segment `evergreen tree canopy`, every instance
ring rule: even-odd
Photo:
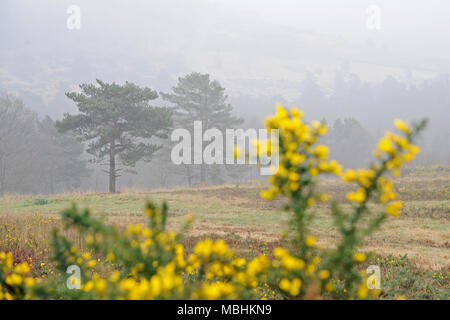
[[[233,107],[225,101],[229,98],[225,93],[225,88],[223,88],[217,80],[210,81],[210,74],[202,74],[195,72],[179,78],[177,86],[173,88],[173,93],[160,93],[163,99],[175,104],[177,123],[185,127],[192,126],[194,121],[202,121],[202,127],[204,131],[210,128],[216,128],[223,131],[227,128],[233,128],[237,125],[243,123],[243,120],[237,117],[232,114]]]

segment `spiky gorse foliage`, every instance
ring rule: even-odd
[[[62,276],[60,280],[35,281],[25,277],[26,267],[22,265],[13,268],[10,255],[0,254],[0,272],[1,298],[138,299],[251,299],[266,298],[266,292],[275,292],[277,297],[292,298],[361,298],[377,297],[380,291],[368,289],[365,275],[357,271],[359,265],[365,261],[366,255],[356,251],[357,246],[383,222],[388,215],[398,216],[402,207],[389,177],[391,173],[396,176],[404,162],[411,161],[420,149],[412,143],[417,133],[424,128],[424,121],[411,128],[398,119],[395,123],[399,133],[388,133],[381,139],[375,152],[376,159],[369,169],[349,170],[344,171],[336,161],[328,159],[328,148],[318,143],[320,137],[326,134],[326,126],[318,122],[307,124],[302,121],[302,113],[294,108],[289,111],[279,105],[276,115],[268,119],[266,123],[269,130],[278,129],[280,138],[278,147],[280,159],[279,169],[270,179],[271,187],[261,193],[266,200],[281,196],[289,199],[284,208],[292,214],[292,234],[286,248],[276,248],[271,256],[261,255],[249,261],[239,256],[222,240],[213,241],[208,239],[197,243],[190,254],[186,254],[181,242],[184,232],[193,220],[189,217],[180,233],[167,232],[165,228],[168,211],[166,203],[159,207],[149,203],[145,212],[148,218],[147,226],[130,225],[124,230],[104,224],[90,215],[88,211],[80,213],[75,207],[62,213],[63,220],[69,228],[77,228],[86,241],[88,251],[83,253],[66,238],[55,231],[52,243],[56,262]],[[309,227],[315,218],[314,205],[316,201],[330,201],[331,213],[339,235],[335,249],[320,249]],[[321,175],[331,175],[339,177],[355,186],[355,190],[346,194],[351,210],[344,210],[327,195],[317,192],[317,185]],[[66,288],[67,268],[75,264],[81,268],[80,290]],[[266,150],[273,150],[269,143],[259,141],[257,145]],[[380,206],[369,206],[370,201],[382,203],[381,210],[377,211]]]
[[[269,129],[278,129],[280,138],[279,142],[280,164],[277,173],[271,177],[271,187],[261,193],[263,198],[272,199],[280,195],[286,196],[289,200],[286,209],[293,212],[292,218],[295,229],[295,240],[297,257],[314,272],[312,260],[321,255],[314,246],[315,239],[310,233],[309,227],[315,217],[314,210],[310,209],[316,201],[329,201],[329,195],[318,193],[316,187],[318,179],[321,175],[338,175],[342,180],[356,185],[356,190],[348,193],[347,198],[351,205],[350,212],[342,210],[335,199],[330,201],[334,224],[340,234],[340,240],[336,249],[322,252],[323,260],[317,275],[321,283],[321,289],[330,292],[331,296],[348,298],[353,297],[366,298],[369,292],[364,277],[356,271],[356,265],[365,261],[365,254],[355,252],[355,248],[385,220],[387,215],[398,216],[402,207],[402,202],[398,200],[392,182],[389,178],[390,174],[398,176],[403,163],[412,161],[420,148],[412,143],[417,134],[425,127],[425,120],[411,128],[401,120],[394,120],[398,133],[387,132],[379,142],[374,154],[376,160],[371,164],[369,169],[348,170],[344,172],[336,160],[328,161],[328,147],[318,143],[320,136],[326,135],[327,127],[315,120],[309,125],[302,121],[303,113],[294,108],[289,111],[278,105],[276,115],[265,122]],[[369,206],[370,201],[383,203],[381,212],[372,212]],[[371,293],[376,296],[379,292],[375,291]],[[336,283],[340,284],[338,289]]]

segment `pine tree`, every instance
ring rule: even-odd
[[[175,117],[177,126],[189,130],[192,135],[194,121],[201,121],[203,132],[211,128],[216,128],[223,131],[228,128],[234,128],[242,123],[243,120],[233,115],[233,107],[227,103],[227,96],[224,89],[217,80],[210,81],[210,75],[194,72],[179,78],[177,86],[172,88],[173,93],[160,93],[163,99],[173,103],[175,107]],[[200,182],[205,184],[207,177],[206,164],[200,164]],[[189,170],[194,168],[189,166]]]
[[[116,160],[119,159],[124,166],[134,166],[139,160],[150,161],[153,155],[161,146],[152,142],[151,138],[166,138],[172,123],[171,117],[172,113],[169,108],[149,106],[149,101],[158,98],[157,92],[149,88],[142,88],[132,83],[127,82],[123,85],[113,83],[109,84],[97,79],[97,84],[80,84],[81,93],[74,92],[66,93],[67,97],[75,102],[80,113],[75,115],[65,114],[63,119],[57,122],[57,127],[60,132],[73,131],[80,140],[88,142],[87,152],[99,160],[107,157],[109,161],[109,192],[116,192],[116,179],[119,175]]]

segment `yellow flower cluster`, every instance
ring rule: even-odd
[[[229,248],[223,240],[219,240],[214,243],[210,238],[197,243],[194,248],[194,252],[188,258],[186,273],[191,274],[205,275],[206,280],[211,280],[220,279],[209,283],[205,283],[202,287],[200,291],[194,291],[192,298],[199,298],[213,299],[222,298],[231,298],[238,292],[240,292],[246,288],[253,288],[257,287],[259,283],[258,276],[269,267],[270,263],[268,258],[262,254],[248,262],[244,259],[236,256]]]
[[[214,243],[211,239],[207,239],[197,243],[194,248],[194,254],[195,254],[205,260],[209,260],[212,256],[216,255],[221,258],[230,258],[233,254],[227,245],[224,240],[219,240]]]
[[[219,281],[212,283],[204,283],[201,288],[199,293],[194,295],[194,298],[200,299],[202,298],[210,300],[215,300],[222,299],[226,297],[230,299],[234,299],[237,297],[233,294],[235,293],[235,288],[233,284],[221,281]]]
[[[81,291],[92,297],[102,299],[169,299],[180,298],[203,299],[233,299],[244,296],[246,292],[252,296],[249,292],[258,286],[260,274],[264,272],[270,265],[269,259],[265,255],[259,256],[248,262],[244,259],[237,256],[222,239],[215,241],[207,239],[196,243],[191,254],[185,259],[184,248],[182,244],[175,241],[177,234],[164,232],[156,225],[152,228],[145,228],[139,225],[128,225],[124,231],[124,235],[137,255],[136,259],[142,256],[143,262],[135,261],[130,273],[122,273],[119,269],[106,267],[106,271],[111,271],[109,278],[101,278],[95,269],[98,261],[105,268],[105,264],[99,259],[95,260],[89,252],[79,254],[79,250],[73,247],[65,251],[65,259],[78,262],[88,270],[86,274],[88,279],[81,287]],[[94,246],[108,241],[105,237],[96,234],[90,236],[90,243]],[[201,279],[194,287],[187,285],[182,281],[190,278]],[[145,260],[153,260],[151,267],[155,268],[156,272],[149,276]],[[156,208],[150,216],[154,217],[158,214]],[[115,255],[112,251],[106,255]],[[165,255],[170,259],[162,259]],[[149,239],[153,240],[150,244]]]
[[[332,291],[333,287],[330,281],[331,273],[328,269],[319,269],[319,266],[322,260],[319,256],[312,256],[308,263],[307,260],[291,255],[287,249],[281,248],[277,248],[272,252],[275,258],[272,263],[272,268],[271,272],[278,275],[279,281],[278,285],[280,289],[290,296],[293,297],[297,297],[302,294],[302,289],[303,284],[312,283],[316,280],[320,280],[323,288],[328,291]]]
[[[302,280],[298,278],[294,278],[292,281],[286,278],[282,278],[279,285],[280,289],[288,293],[292,296],[295,297],[299,295],[300,293],[300,289],[302,284]]]
[[[30,294],[27,294],[27,289],[31,288],[35,285],[36,281],[33,277],[29,276],[30,271],[30,267],[27,262],[23,262],[15,265],[13,265],[13,257],[11,253],[0,252],[0,300],[4,299],[9,300],[25,298],[31,298]]]
[[[159,267],[157,273],[148,280],[145,278],[141,278],[138,280],[127,278],[122,280],[119,285],[122,291],[125,292],[125,296],[118,295],[121,298],[125,298],[134,300],[141,299],[152,299],[163,296],[167,293],[172,293],[172,291],[181,290],[182,288],[182,278],[176,271],[176,267],[174,263],[169,263],[163,267]]]
[[[402,128],[403,137],[399,135],[388,131],[378,144],[378,148],[374,152],[375,156],[380,159],[385,159],[387,169],[391,170],[395,177],[400,175],[400,169],[404,162],[409,162],[413,160],[416,155],[420,152],[420,148],[416,145],[410,143],[410,139],[411,129],[400,120],[396,120],[397,128]],[[387,155],[387,159],[383,157]]]
[[[327,131],[327,126],[317,121],[307,124],[302,121],[303,113],[294,107],[289,111],[278,104],[276,115],[266,120],[266,127],[270,130],[275,129],[279,129],[279,147],[280,157],[279,166],[275,173],[271,178],[271,188],[262,192],[261,196],[266,199],[272,199],[280,194],[289,195],[297,193],[300,189],[316,176],[321,173],[329,173],[340,176],[342,168],[336,160],[328,161],[328,155],[329,151],[328,147],[324,145],[316,144],[318,137],[325,135]],[[309,205],[313,203],[311,198]]]
[[[419,147],[410,143],[412,131],[410,127],[400,120],[396,118],[395,125],[403,136],[391,132],[387,132],[384,137],[379,140],[378,147],[373,154],[381,161],[381,166],[373,165],[371,169],[360,169],[356,171],[351,169],[346,170],[341,177],[345,182],[357,182],[359,188],[354,192],[349,192],[346,197],[350,202],[359,203],[365,203],[367,199],[367,195],[372,189],[376,189],[379,195],[379,201],[385,204],[385,212],[393,216],[398,216],[403,206],[402,201],[394,201],[399,196],[394,191],[393,183],[388,179],[378,174],[384,169],[390,170],[394,176],[399,176],[401,167],[404,163],[413,160],[416,155],[420,151]]]
[[[306,265],[304,260],[290,255],[288,250],[281,248],[276,248],[273,253],[275,257],[279,259],[280,263],[277,263],[277,260],[275,260],[275,266],[279,265],[283,268],[289,271],[297,270],[301,270],[305,268],[305,264]]]

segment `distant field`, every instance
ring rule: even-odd
[[[128,191],[116,194],[67,194],[47,196],[5,196],[0,199],[0,250],[5,247],[16,248],[25,255],[35,246],[41,247],[40,252],[34,259],[48,260],[48,254],[46,250],[47,234],[53,226],[58,224],[59,212],[75,203],[80,208],[89,208],[95,215],[103,217],[107,222],[122,226],[131,223],[145,223],[143,208],[147,200],[158,202],[167,201],[169,205],[169,229],[177,230],[187,214],[192,214],[195,218],[195,222],[185,241],[187,247],[196,240],[207,236],[224,238],[237,250],[244,254],[252,255],[267,251],[280,244],[280,233],[288,227],[289,215],[281,210],[282,200],[268,201],[259,198],[259,192],[264,186],[257,183],[253,184],[164,189],[148,191]],[[433,274],[450,271],[450,172],[446,170],[439,172],[417,171],[396,180],[396,188],[405,204],[401,218],[389,218],[379,231],[366,241],[360,249],[365,252],[374,251],[378,256],[385,257],[391,255],[397,258],[406,254],[412,267]],[[330,247],[336,243],[336,233],[332,226],[327,203],[314,206],[318,218],[311,227],[318,239],[319,246]],[[335,180],[324,181],[321,190],[330,194],[345,206],[345,195],[350,186]],[[49,203],[39,205],[32,203],[35,198],[45,198]],[[449,279],[445,277],[444,286],[449,290]]]
[[[251,185],[232,185],[190,188],[177,188],[142,192],[132,191],[116,194],[65,194],[46,197],[48,204],[42,205],[33,205],[34,196],[7,196],[0,199],[0,215],[4,218],[19,218],[37,214],[45,216],[58,216],[59,212],[75,203],[80,208],[88,208],[96,215],[102,216],[109,222],[120,225],[144,222],[143,208],[147,200],[158,202],[167,201],[170,209],[169,228],[175,229],[187,214],[193,214],[196,221],[190,234],[198,236],[205,235],[214,235],[222,237],[233,237],[237,236],[267,243],[278,241],[280,232],[285,229],[288,221],[288,214],[280,209],[281,201],[265,201],[258,196],[263,185]],[[361,249],[366,251],[373,250],[381,254],[407,254],[410,259],[426,269],[435,269],[450,266],[450,174],[445,175],[419,176],[407,176],[397,180],[396,186],[405,204],[401,218],[390,218],[376,234],[369,239]],[[312,227],[323,246],[332,246],[335,242],[335,233],[331,227],[331,221],[326,204],[316,205],[317,219]],[[344,202],[345,193],[350,190],[348,185],[344,185],[338,181],[328,181],[321,187],[323,191]]]

